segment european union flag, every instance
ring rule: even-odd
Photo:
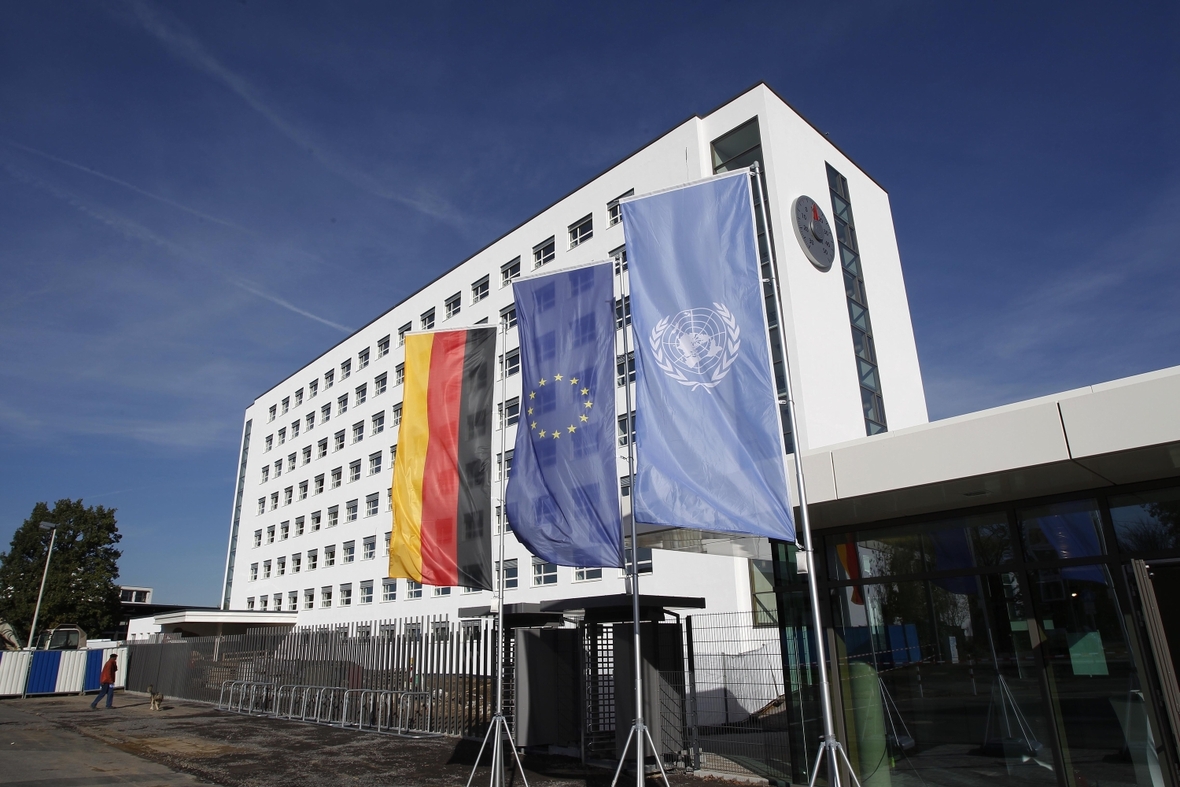
[[[614,303],[611,262],[514,281],[521,359],[522,409],[506,496],[506,513],[514,534],[535,556],[559,565],[590,567],[623,567],[623,549],[615,450]]]
[[[743,172],[621,203],[630,270],[631,304],[636,355],[636,440],[638,462],[633,501],[636,522],[795,539],[777,397],[772,369],[748,172]]]

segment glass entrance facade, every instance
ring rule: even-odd
[[[1023,785],[1163,787],[1176,784],[1175,746],[1158,687],[1159,681],[1139,609],[1131,561],[1180,558],[1180,486],[1157,485],[946,514],[821,533],[826,564],[821,571],[821,598],[828,599],[829,636],[841,739],[864,787]],[[793,587],[780,584],[780,629],[791,635],[785,608]],[[788,566],[776,565],[776,581]]]

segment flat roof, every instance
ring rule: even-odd
[[[184,609],[155,615],[154,622],[158,625],[173,625],[189,623],[215,623],[278,624],[295,624],[298,612],[255,611],[208,609]]]

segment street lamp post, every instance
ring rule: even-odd
[[[42,531],[47,530],[51,531],[51,539],[39,591],[27,649],[30,651],[22,693],[22,699],[27,697],[28,684],[32,667],[33,653],[35,649],[35,636],[37,622],[51,557],[55,543],[57,524],[41,521],[38,526]]]

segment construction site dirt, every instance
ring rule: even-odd
[[[118,771],[141,773],[143,767],[165,766],[177,779],[140,775],[132,780],[149,784],[215,784],[230,787],[363,787],[382,785],[409,785],[461,787],[466,784],[481,742],[444,737],[404,737],[222,712],[204,704],[164,700],[162,711],[150,711],[148,697],[119,692],[114,709],[89,708],[90,697],[66,696],[4,700],[0,705],[0,734],[13,739],[0,742],[0,784],[19,782],[23,784],[92,784],[97,770],[122,783]],[[523,759],[529,785],[536,787],[607,787],[614,775],[610,769],[586,766],[574,758],[526,753]],[[727,783],[682,773],[669,773],[671,784],[680,787]],[[485,753],[473,784],[489,783],[489,755]],[[139,759],[108,757],[101,767],[91,765],[112,749]],[[522,784],[518,773],[508,775],[508,784]],[[620,783],[634,784],[634,771]],[[4,767],[5,760],[13,763],[16,770]],[[43,758],[43,768],[34,762]]]

